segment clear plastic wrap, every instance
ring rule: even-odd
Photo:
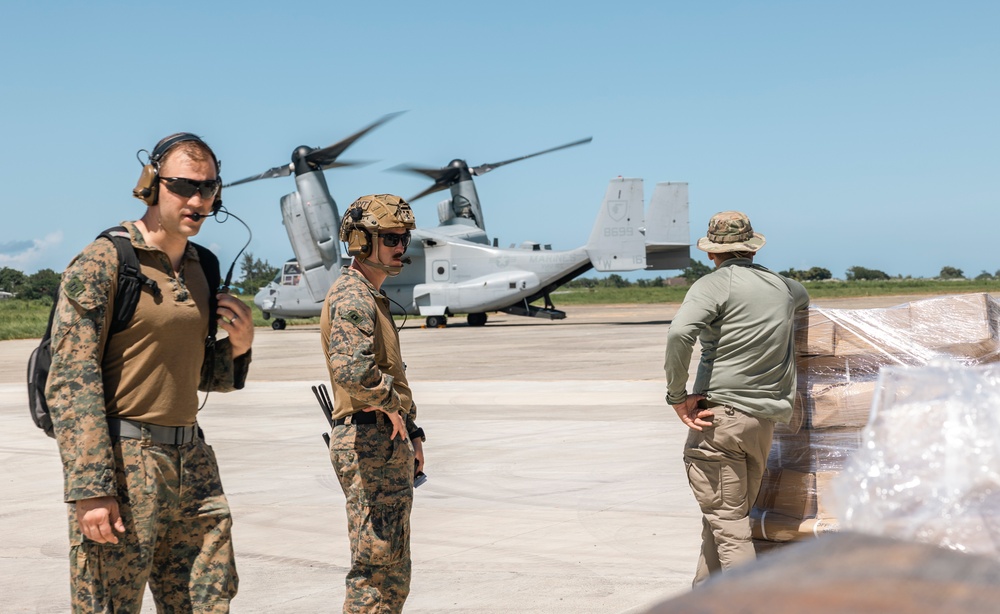
[[[853,464],[859,448],[873,443],[864,425],[874,422],[876,407],[885,406],[886,380],[882,373],[906,372],[907,368],[951,369],[956,373],[994,371],[981,366],[1000,361],[1000,303],[988,294],[968,294],[920,300],[890,308],[866,309],[833,309],[812,307],[799,317],[796,324],[797,395],[791,424],[777,426],[762,488],[751,515],[755,538],[776,541],[805,539],[821,532],[837,530],[841,514],[832,504],[837,477]],[[922,396],[941,384],[914,375],[910,386],[892,385],[893,404],[900,404],[908,394]],[[899,435],[886,435],[880,444],[893,450],[902,444]],[[936,425],[921,424],[936,436],[944,420]],[[952,398],[949,407],[970,403],[968,399]],[[862,517],[854,509],[852,523]],[[893,488],[908,488],[904,480]],[[995,411],[1000,421],[1000,404]]]
[[[963,552],[984,554],[1000,558],[1000,365],[970,367],[943,362],[921,367],[893,367],[883,370],[869,423],[862,433],[862,444],[832,485],[836,496],[832,507],[846,529],[931,544]]]

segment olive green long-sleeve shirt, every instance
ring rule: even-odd
[[[786,424],[791,418],[796,383],[793,330],[795,310],[808,308],[809,296],[802,284],[775,274],[747,259],[733,258],[722,263],[719,268],[695,282],[689,290],[669,329],[665,363],[668,403],[675,405],[683,402],[687,396],[688,371],[695,341],[699,340],[702,348],[692,393],[706,395],[712,402],[733,406],[749,414]]]

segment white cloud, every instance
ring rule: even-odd
[[[41,239],[33,239],[26,248],[10,253],[0,253],[0,265],[24,271],[32,269],[31,265],[43,259],[48,251],[62,244],[64,236],[62,231],[58,230],[45,236]]]

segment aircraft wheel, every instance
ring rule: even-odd
[[[488,316],[486,313],[468,313],[467,319],[469,326],[483,326],[487,323]]]
[[[286,327],[286,320],[278,318],[273,321],[272,326],[272,330],[284,330]]]
[[[435,315],[433,316],[428,316],[426,319],[426,326],[429,328],[436,328],[440,326],[446,326],[447,322],[447,317],[442,315],[440,316]]]

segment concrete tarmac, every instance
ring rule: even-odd
[[[664,400],[663,359],[667,327],[678,305],[567,307],[567,320],[551,322],[492,313],[486,327],[469,327],[458,317],[445,329],[422,329],[423,319],[410,319],[400,334],[421,425],[426,430],[427,483],[416,490],[412,519],[413,586],[405,610],[414,613],[621,613],[645,611],[656,603],[689,590],[700,542],[700,516],[687,484],[680,455],[686,431]],[[231,606],[234,613],[308,613],[340,611],[349,556],[343,496],[320,434],[329,429],[309,387],[328,381],[316,325],[277,331],[257,329],[249,382],[243,391],[210,395],[199,419],[216,453],[233,516],[240,589]],[[0,459],[4,494],[0,502],[0,578],[0,613],[69,612],[68,544],[60,462],[55,442],[36,429],[28,415],[24,369],[36,340],[0,341]],[[148,591],[142,612],[156,611]],[[885,298],[884,306],[907,301]]]

